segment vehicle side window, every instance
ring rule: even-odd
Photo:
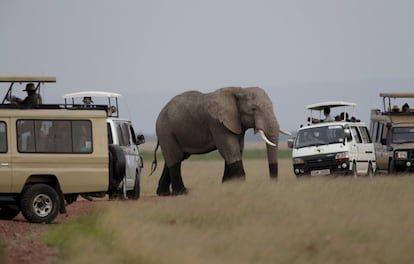
[[[72,152],[73,147],[73,143],[71,129],[71,121],[67,120],[61,120],[57,121],[53,121],[53,130],[55,137],[55,151],[58,153],[65,153]]]
[[[88,152],[88,153],[92,152],[92,134],[91,123],[88,121],[72,121],[72,135],[74,148],[74,152]]]
[[[137,144],[137,138],[132,125],[130,127],[130,132],[132,139],[133,142],[136,146]]]
[[[112,129],[110,123],[107,123],[107,127],[108,139],[108,144],[113,144]]]
[[[117,135],[119,144],[120,146],[124,146],[127,144],[124,141],[124,136],[122,134],[122,129],[121,124],[116,124]]]
[[[130,132],[129,125],[127,123],[123,123],[122,126],[122,132],[123,142],[126,144],[123,146],[130,146],[130,141],[131,143],[130,136]]]
[[[352,135],[353,133],[353,138],[355,139],[356,143],[362,143],[362,139],[360,134],[357,128],[358,127],[351,127]]]
[[[35,143],[34,120],[18,120],[16,125],[17,131],[17,141],[18,151],[21,152],[35,152]]]
[[[17,120],[17,126],[18,151],[22,153],[92,153],[92,126],[90,121],[82,120]]]
[[[366,127],[359,127],[360,133],[361,131],[362,142],[365,143],[372,143],[371,140],[368,130]]]
[[[6,153],[8,151],[7,138],[7,127],[5,123],[4,122],[0,122],[0,153]]]
[[[371,135],[372,139],[374,142],[378,142],[380,141],[379,134],[380,130],[379,132],[379,123],[377,122],[373,122],[371,125]]]

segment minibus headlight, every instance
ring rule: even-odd
[[[293,164],[296,165],[300,165],[304,164],[304,160],[301,158],[293,158]]]
[[[341,153],[337,153],[335,157],[336,161],[339,162],[348,162],[350,160],[349,155],[349,153],[347,152],[339,152]]]
[[[395,151],[394,156],[395,159],[407,159],[408,157],[408,152],[406,151]]]

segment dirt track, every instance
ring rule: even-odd
[[[38,264],[53,263],[56,259],[59,253],[57,249],[48,247],[39,241],[39,237],[48,225],[28,223],[20,213],[13,221],[0,220],[0,246],[4,248],[4,259],[0,259],[0,263],[12,264],[17,263],[27,263]],[[95,202],[83,201],[79,201],[67,206],[67,214],[62,214],[51,224],[53,225],[62,223],[74,219],[78,218],[91,210],[91,209],[98,204]]]

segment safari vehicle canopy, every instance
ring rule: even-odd
[[[63,95],[64,101],[65,99],[65,104],[67,104],[69,99],[73,103],[71,104],[76,105],[76,99],[78,99],[82,98],[82,103],[87,107],[94,107],[94,101],[91,99],[98,97],[103,98],[107,98],[108,102],[108,110],[109,108],[108,114],[109,116],[118,117],[119,117],[119,115],[118,98],[121,97],[121,94],[117,93],[101,91],[85,91],[83,92],[79,92],[71,93]],[[79,101],[78,104],[80,104]]]
[[[382,98],[383,104],[383,109],[375,109],[371,110],[370,130],[372,139],[375,147],[377,158],[377,166],[379,171],[383,171],[390,174],[401,171],[414,171],[414,112],[410,105],[414,104],[414,93],[379,93]]]
[[[13,95],[13,88],[16,83],[37,83],[36,86],[36,91],[39,95],[40,93],[40,88],[42,83],[55,83],[56,81],[56,77],[46,76],[0,76],[0,82],[6,83],[10,83],[9,89],[7,91],[3,99],[1,104],[4,104],[11,95]]]
[[[310,110],[310,117],[309,121],[311,125],[315,120],[314,115],[315,110],[320,118],[316,120],[323,120],[323,110],[327,107],[328,107],[332,110],[333,109],[337,110],[342,111],[341,113],[336,116],[335,117],[335,121],[346,121],[349,116],[349,112],[352,112],[351,116],[354,116],[356,104],[355,103],[340,101],[328,101],[330,102],[325,102],[313,104],[306,106],[306,109]]]
[[[293,148],[292,155],[294,172],[297,177],[308,175],[345,174],[351,173],[355,176],[359,174],[372,174],[375,169],[375,157],[374,150],[367,127],[358,119],[353,116],[355,111],[356,104],[348,102],[338,101],[331,101],[308,105],[306,108],[311,111],[311,115],[308,119],[309,124],[298,129],[296,137],[288,144]],[[333,121],[323,121],[322,112],[327,107],[332,110],[336,110],[337,114]],[[319,111],[319,119],[314,118],[314,111]],[[353,112],[351,118],[349,112]]]

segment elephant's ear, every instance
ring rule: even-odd
[[[211,94],[211,97],[208,103],[207,108],[209,114],[220,122],[224,124],[224,126],[234,133],[239,135],[242,131],[242,127],[241,124],[240,117],[237,105],[237,99],[236,94],[240,92],[243,88],[235,87],[228,87],[219,89]]]

